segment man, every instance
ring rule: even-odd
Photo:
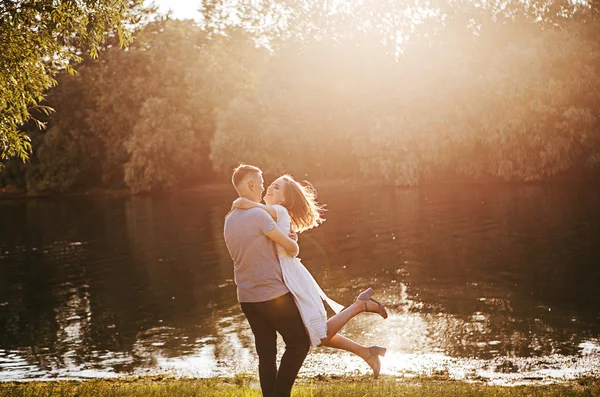
[[[237,288],[238,299],[254,334],[256,349],[259,359],[259,376],[263,397],[289,397],[293,384],[311,345],[292,295],[284,284],[275,244],[279,244],[292,256],[298,255],[298,244],[287,236],[287,232],[279,229],[271,217],[263,210],[255,208],[246,210],[234,209],[226,216],[224,228],[224,238],[234,263],[234,277]],[[242,164],[233,171],[232,182],[239,196],[260,203],[264,187],[264,181],[261,170],[256,167]],[[276,366],[277,333],[281,334],[286,346],[279,368]]]

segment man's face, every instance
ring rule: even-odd
[[[261,173],[259,176],[260,186],[259,184],[260,189],[259,198],[258,196],[258,201],[260,201],[262,197],[262,193],[263,193],[265,189],[264,188],[264,179]]]
[[[255,174],[252,179],[251,182],[250,188],[252,196],[251,199],[256,202],[260,202],[262,198],[262,194],[264,190],[264,180],[262,174],[262,173],[258,174]]]

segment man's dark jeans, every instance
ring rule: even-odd
[[[262,392],[264,397],[289,397],[296,377],[310,348],[310,342],[300,315],[291,293],[287,294],[269,301],[254,303],[241,303],[242,309],[248,320],[255,338],[256,349],[259,357],[259,375]],[[277,344],[276,346],[277,332],[282,335],[286,346],[278,371],[276,363]]]

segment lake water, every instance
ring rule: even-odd
[[[456,379],[483,380],[493,383],[552,382],[584,375],[600,375],[600,189],[588,186],[486,185],[412,189],[333,187],[320,188],[321,198],[329,207],[325,224],[300,236],[301,259],[331,298],[350,304],[361,290],[371,285],[391,315],[386,321],[374,314],[361,314],[346,326],[342,333],[360,343],[386,346],[389,352],[383,360],[383,374],[403,376],[446,374]],[[231,259],[222,238],[223,219],[234,196],[232,191],[188,192],[160,196],[80,197],[0,201],[0,380],[101,377],[162,373],[197,377],[230,376],[240,372],[256,373],[257,362],[252,335],[236,300]],[[300,376],[370,373],[368,366],[355,356],[321,347],[310,352]]]

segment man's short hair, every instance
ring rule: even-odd
[[[243,164],[243,163],[234,169],[232,177],[232,183],[236,189],[240,185],[247,175],[253,173],[262,174],[262,170],[259,168],[251,165]]]

